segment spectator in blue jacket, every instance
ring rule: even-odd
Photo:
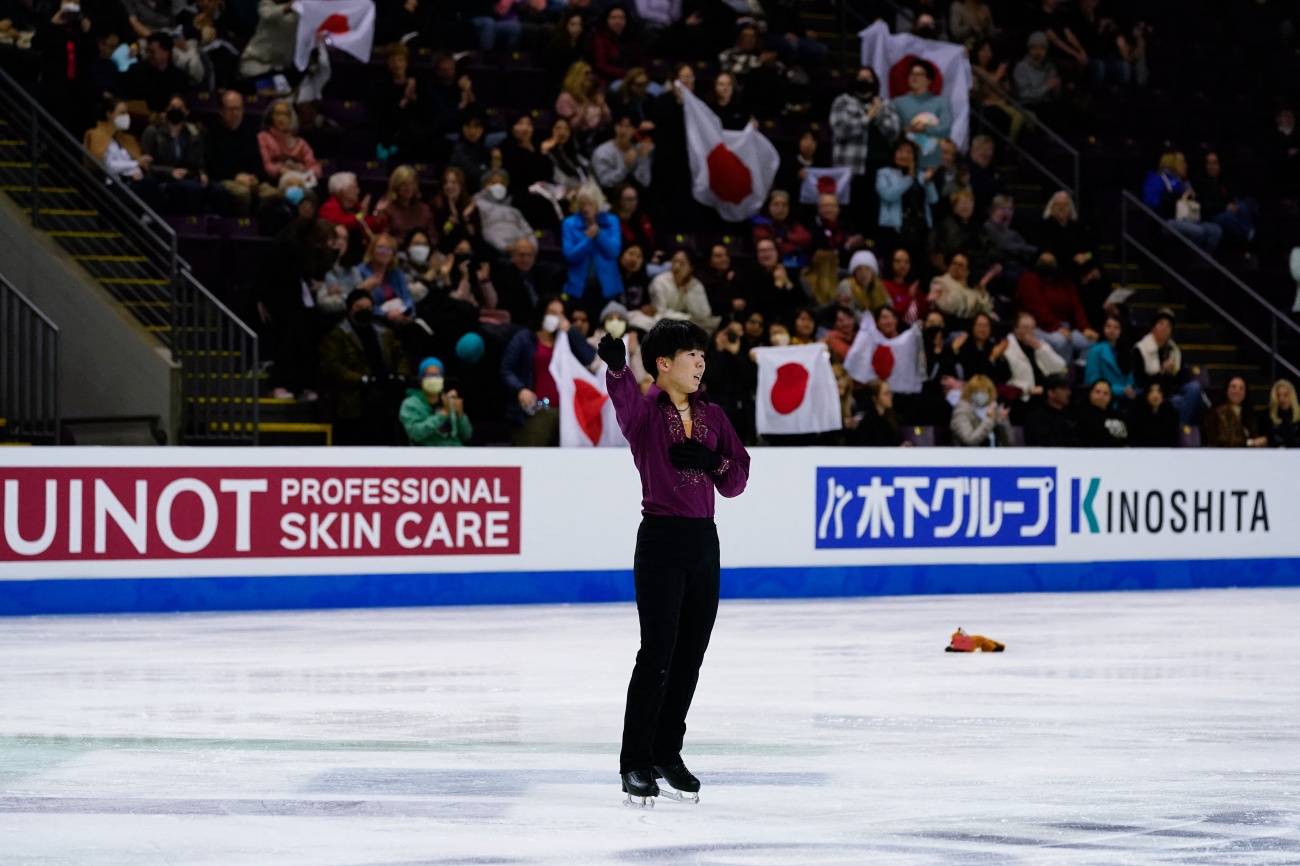
[[[394,327],[404,326],[412,323],[415,313],[415,305],[405,275],[396,259],[397,244],[394,238],[386,233],[379,233],[372,239],[362,264],[357,268],[362,278],[361,288],[371,292],[376,318],[381,318]]]
[[[894,165],[879,169],[876,176],[876,188],[880,201],[878,223],[881,229],[892,229],[898,233],[906,245],[915,249],[924,248],[932,222],[931,205],[938,202],[939,197],[932,180],[937,168],[918,169],[917,148],[911,140],[903,139],[898,142],[894,150]]]
[[[594,315],[610,300],[620,297],[624,290],[618,264],[621,247],[621,228],[618,218],[607,211],[604,195],[596,183],[589,181],[580,185],[573,196],[573,213],[562,222],[562,249],[569,266],[568,276],[564,291],[565,297],[581,303]]]
[[[1112,315],[1107,317],[1102,333],[1103,339],[1095,344],[1087,354],[1084,383],[1089,386],[1102,379],[1110,383],[1112,390],[1112,407],[1117,407],[1122,399],[1130,401],[1137,397],[1131,363],[1131,342],[1125,333],[1125,326],[1120,318]]]
[[[1195,192],[1187,179],[1188,168],[1185,156],[1180,152],[1167,152],[1161,157],[1156,171],[1148,172],[1143,187],[1143,199],[1146,205],[1156,212],[1166,223],[1169,228],[1183,236],[1208,253],[1214,253],[1222,239],[1223,229],[1214,222],[1202,221]]]
[[[570,323],[566,304],[560,298],[549,296],[540,299],[534,311],[532,329],[519,330],[506,346],[501,365],[501,378],[510,398],[505,413],[507,419],[514,428],[513,445],[524,447],[553,447],[559,444],[559,397],[558,386],[548,371],[557,339],[567,339],[574,354],[585,367],[595,361],[596,351]]]

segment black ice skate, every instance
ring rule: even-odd
[[[700,782],[686,767],[680,759],[672,763],[664,765],[655,765],[654,770],[655,779],[663,778],[672,789],[662,792],[663,796],[669,797],[684,802],[699,803]]]
[[[639,769],[621,774],[622,784],[622,790],[629,795],[624,805],[654,808],[654,798],[660,794],[660,788],[654,780],[653,770],[645,769]],[[639,798],[638,802],[633,798]]]

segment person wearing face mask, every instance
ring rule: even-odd
[[[464,405],[456,390],[446,388],[445,369],[441,361],[435,357],[424,358],[419,367],[420,388],[408,390],[399,410],[399,419],[411,444],[417,446],[448,447],[460,447],[468,444],[473,435],[472,423],[464,411]]]
[[[509,177],[503,170],[493,170],[484,175],[484,186],[473,198],[480,218],[481,236],[491,247],[500,252],[505,252],[522,237],[534,237],[534,230],[520,210],[513,206],[509,191]]]
[[[166,110],[157,122],[145,130],[141,146],[143,153],[151,157],[151,174],[160,182],[168,210],[181,214],[202,213],[206,202],[223,213],[231,209],[231,195],[221,184],[211,184],[206,169],[204,139],[196,125],[189,123],[186,102],[179,96],[175,96],[168,102]]]
[[[391,330],[380,326],[376,320],[371,293],[362,288],[349,293],[345,303],[347,317],[324,337],[319,350],[320,369],[324,382],[334,396],[334,440],[338,445],[391,445],[394,440],[394,424],[400,393],[400,381],[411,373],[407,356]]]
[[[83,145],[91,155],[102,163],[110,174],[125,184],[150,207],[157,210],[161,202],[161,193],[157,180],[148,173],[153,158],[143,152],[136,138],[129,132],[131,121],[126,102],[106,96],[99,104],[97,124],[84,132]]]
[[[501,380],[510,398],[504,414],[513,428],[512,441],[516,447],[553,447],[559,445],[559,390],[549,371],[556,339],[567,339],[576,358],[586,367],[596,359],[596,351],[570,324],[568,308],[563,300],[553,295],[540,299],[533,313],[533,327],[516,332],[506,347],[501,364]]]
[[[331,319],[334,325],[345,313],[345,301],[349,294],[361,285],[362,277],[356,266],[358,262],[358,258],[349,255],[349,233],[345,227],[335,224],[330,224],[330,235],[329,248],[335,256],[332,266],[326,273],[316,290],[316,308],[323,315]]]
[[[1033,315],[1040,329],[1037,334],[1038,338],[1048,343],[1067,364],[1077,357],[1085,357],[1100,335],[1092,329],[1074,283],[1061,273],[1055,255],[1045,250],[1039,255],[1034,271],[1022,274],[1017,286],[1015,299],[1018,309]]]
[[[840,95],[832,102],[829,118],[833,141],[832,166],[849,168],[852,172],[851,201],[868,206],[864,212],[869,213],[874,191],[872,183],[876,169],[886,164],[891,150],[902,134],[902,119],[895,105],[881,96],[879,83],[872,67],[862,67],[856,72],[851,89]]]
[[[953,411],[950,422],[950,428],[954,445],[968,447],[1011,447],[1014,441],[1009,408],[998,404],[996,388],[992,380],[983,375],[975,375],[967,381],[961,392],[961,396]]]
[[[587,338],[587,343],[594,348],[598,346],[602,338],[607,334],[616,339],[624,340],[629,352],[629,364],[638,382],[643,383],[650,381],[639,357],[639,335],[636,330],[630,329],[628,320],[629,312],[625,306],[617,301],[610,301],[601,311],[599,328]]]

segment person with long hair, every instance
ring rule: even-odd
[[[1207,413],[1204,424],[1205,444],[1210,447],[1267,447],[1268,437],[1261,435],[1260,424],[1252,406],[1248,402],[1248,385],[1243,376],[1232,376],[1225,385],[1223,401]]]
[[[645,65],[645,57],[638,40],[629,38],[629,13],[623,6],[616,3],[605,8],[604,19],[592,38],[591,51],[594,73],[607,86],[622,80],[632,68]]]
[[[999,367],[998,362],[1008,346],[1005,341],[993,341],[993,322],[988,314],[980,313],[974,317],[969,331],[956,336],[951,343],[951,350],[956,356],[958,378],[962,378],[968,381],[977,376],[985,376],[992,380],[998,377]]]
[[[1128,438],[1131,446],[1147,448],[1169,448],[1178,447],[1180,438],[1180,420],[1178,411],[1165,395],[1163,386],[1157,381],[1153,381],[1139,395],[1130,409],[1127,419]]]
[[[1148,172],[1143,185],[1142,197],[1145,204],[1159,215],[1168,227],[1208,253],[1214,253],[1223,237],[1223,229],[1216,223],[1202,220],[1195,191],[1188,180],[1188,164],[1183,153],[1170,150],[1161,156],[1156,170]]]
[[[1114,404],[1118,405],[1120,399],[1133,400],[1137,396],[1132,369],[1131,356],[1132,347],[1125,324],[1120,317],[1113,315],[1107,317],[1103,327],[1102,339],[1088,351],[1084,379],[1085,384],[1090,385],[1099,380],[1106,380],[1113,389]]]
[[[1087,402],[1078,410],[1077,419],[1081,447],[1108,448],[1129,446],[1129,434],[1125,421],[1113,404],[1114,400],[1110,383],[1102,378],[1092,383],[1089,389]]]
[[[376,210],[387,218],[387,231],[400,243],[404,243],[412,232],[431,232],[433,225],[432,211],[421,198],[417,175],[413,167],[401,164],[391,173],[387,194],[379,200]]]
[[[761,240],[770,239],[776,244],[782,263],[793,268],[802,268],[808,264],[812,245],[812,237],[807,228],[791,215],[791,194],[781,189],[775,189],[770,192],[763,209],[753,219],[753,241],[756,247]]]
[[[464,173],[458,167],[450,166],[444,170],[438,192],[433,196],[430,207],[433,225],[438,241],[439,250],[444,253],[452,253],[463,241],[473,245],[478,243],[481,235],[481,223],[476,205],[468,190]]]
[[[591,165],[587,158],[579,149],[573,133],[572,124],[565,118],[559,117],[554,121],[550,136],[541,144],[541,150],[551,161],[554,167],[553,182],[570,194],[591,177]]]
[[[1279,448],[1300,448],[1300,404],[1295,387],[1289,380],[1281,379],[1274,383],[1270,391],[1268,410],[1263,426],[1263,433],[1267,440],[1268,447]]]
[[[929,310],[928,292],[921,291],[920,282],[913,270],[912,256],[906,248],[900,247],[894,250],[889,260],[888,277],[883,279],[882,283],[890,300],[890,304],[907,326],[923,319]]]
[[[565,10],[561,15],[554,28],[551,40],[544,46],[542,53],[542,61],[545,72],[545,87],[548,94],[558,92],[566,75],[575,63],[583,59],[586,52],[587,35],[585,27],[585,12],[574,5]]]
[[[584,137],[597,130],[609,126],[612,121],[611,110],[606,100],[605,91],[588,63],[580,60],[572,64],[562,83],[561,91],[555,103],[556,116],[569,120],[574,131]]]
[[[372,237],[358,271],[362,278],[360,288],[370,291],[376,317],[395,327],[403,326],[412,322],[415,312],[415,304],[404,272],[397,259],[397,242],[391,234],[381,232]]]
[[[904,441],[898,420],[894,411],[894,396],[887,381],[876,379],[866,383],[862,390],[865,398],[862,416],[858,421],[857,425],[846,437],[849,445],[861,447],[898,447],[910,444]]]
[[[513,116],[508,134],[500,149],[503,169],[507,172],[509,180],[508,190],[512,203],[524,216],[528,224],[536,228],[548,228],[556,226],[560,221],[554,202],[546,196],[532,192],[534,184],[549,184],[553,181],[554,165],[534,142],[535,124],[529,111],[518,111]]]
[[[751,117],[739,92],[735,76],[725,71],[719,73],[714,82],[713,93],[707,104],[719,119],[724,129],[736,131],[744,129],[750,122]]]
[[[893,230],[908,248],[920,249],[925,247],[933,222],[931,206],[939,201],[938,193],[932,181],[937,167],[918,169],[917,147],[911,140],[903,139],[894,148],[893,165],[880,168],[876,175],[876,191],[880,199],[878,224],[881,229]]]
[[[968,447],[1011,447],[1014,438],[1010,422],[1010,408],[999,404],[995,385],[988,376],[977,374],[968,379],[952,412],[950,426],[954,445]]]

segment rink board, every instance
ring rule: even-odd
[[[545,449],[59,449],[4,449],[0,456],[0,614],[602,602],[632,599],[631,562],[640,510],[638,479],[627,452]],[[777,598],[1300,585],[1300,454],[1275,451],[1108,451],[909,449],[756,449],[749,488],[735,500],[717,500],[725,598]]]

